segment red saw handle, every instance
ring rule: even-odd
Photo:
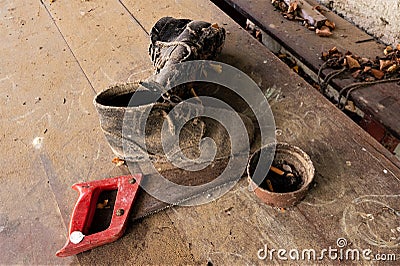
[[[127,220],[131,207],[136,196],[142,178],[142,174],[128,175],[82,183],[75,184],[71,187],[79,192],[79,197],[73,211],[69,227],[69,234],[68,239],[64,247],[56,253],[56,256],[61,257],[71,256],[96,247],[113,242],[122,236],[127,226]],[[114,190],[117,189],[117,194],[110,226],[106,230],[89,235],[86,235],[92,222],[99,196],[102,191]]]

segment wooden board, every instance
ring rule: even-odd
[[[270,1],[260,0],[219,0],[215,2],[225,2],[232,6],[244,16],[248,18],[274,39],[316,74],[323,62],[320,58],[322,51],[326,51],[336,46],[340,50],[344,52],[350,51],[354,54],[374,60],[376,56],[383,56],[384,45],[373,41],[359,43],[359,41],[371,39],[371,37],[347,21],[328,10],[323,14],[337,25],[331,37],[327,38],[318,37],[315,33],[302,26],[298,22],[286,20],[272,5]],[[376,121],[380,123],[394,136],[400,140],[400,93],[400,85],[393,83],[391,84],[379,84],[355,90],[351,95],[351,97],[360,109],[372,115]],[[345,86],[355,82],[353,79],[344,77],[343,79],[337,78],[332,81],[332,85],[339,91]],[[316,7],[317,3],[315,0],[308,1]],[[326,70],[322,73],[326,74],[333,70]]]
[[[394,227],[399,226],[397,217],[383,210],[382,206],[399,207],[400,172],[398,160],[351,121],[229,18],[208,1],[183,1],[161,0],[156,5],[151,1],[108,1],[104,3],[88,1],[56,1],[51,5],[47,2],[17,7],[12,15],[15,19],[0,23],[12,23],[3,35],[16,34],[15,39],[1,43],[9,53],[1,63],[2,91],[13,97],[2,111],[3,125],[2,153],[14,156],[1,156],[7,169],[1,177],[0,193],[11,199],[0,203],[1,217],[12,216],[16,230],[7,235],[1,230],[1,263],[50,263],[65,264],[78,261],[58,260],[51,254],[64,243],[68,217],[77,196],[68,186],[77,181],[99,179],[117,173],[110,162],[113,156],[100,131],[97,116],[91,102],[94,94],[112,83],[130,80],[137,75],[142,78],[152,69],[147,55],[148,31],[159,18],[166,15],[212,21],[224,26],[228,30],[226,45],[219,60],[237,67],[252,77],[262,90],[268,93],[276,121],[278,139],[301,147],[311,156],[316,168],[316,185],[304,201],[296,207],[283,212],[264,205],[247,189],[247,182],[244,178],[227,195],[209,204],[196,207],[176,207],[131,224],[125,236],[117,242],[101,247],[78,256],[80,264],[204,264],[209,261],[218,264],[246,263],[260,264],[257,253],[266,244],[271,248],[314,248],[318,250],[336,246],[336,238],[343,237],[352,243],[351,247],[370,248],[375,252],[398,253],[398,239],[390,249],[386,246],[377,247],[371,239],[378,235],[388,240]],[[20,106],[26,100],[26,105],[36,106],[31,102],[38,95],[43,108],[30,114],[31,110],[21,110]],[[35,18],[26,31],[21,30],[18,18],[28,15]],[[34,150],[30,144],[36,136],[44,136],[44,149]],[[13,83],[24,84],[26,94],[15,94]],[[356,228],[369,223],[374,230],[361,234]],[[18,200],[20,195],[36,195],[32,200]],[[124,42],[126,36],[126,42],[116,55],[112,48]],[[37,38],[24,43],[17,37]],[[374,215],[375,221],[364,220],[367,214]],[[15,146],[13,138],[22,138],[21,144]],[[27,58],[32,58],[29,62],[36,66],[27,68]],[[37,216],[45,228],[38,227]],[[16,95],[25,95],[26,99],[18,99]],[[13,122],[13,115],[22,117]],[[23,167],[14,167],[17,160]],[[43,50],[47,52],[41,56],[36,55]],[[36,79],[44,71],[45,77]],[[21,127],[29,129],[21,132]]]
[[[77,21],[70,34],[74,40],[88,41],[92,45],[77,47],[71,52],[74,43],[66,39],[52,19],[60,22],[62,18],[52,18],[40,1],[27,1],[27,3],[8,3],[1,7],[0,33],[3,37],[0,46],[4,52],[0,66],[1,112],[1,155],[2,168],[0,179],[0,264],[23,264],[32,265],[55,264],[76,264],[80,262],[74,257],[61,259],[55,256],[55,252],[63,246],[66,240],[68,224],[78,193],[70,188],[75,182],[106,178],[119,172],[110,161],[114,157],[100,129],[98,117],[92,102],[96,92],[116,81],[125,82],[132,76],[141,75],[151,64],[136,64],[130,68],[129,65],[137,56],[133,53],[136,42],[129,41],[130,46],[124,46],[122,39],[130,40],[132,31],[143,35],[143,49],[147,44],[146,34],[141,30],[131,30],[136,26],[127,15],[125,20],[117,21],[125,24],[126,31],[119,30],[117,34],[124,34],[115,42],[125,48],[123,55],[113,51],[111,45],[104,45],[105,40],[116,35],[111,31],[92,32],[87,29],[89,25],[96,29],[96,24],[79,21],[80,9],[87,11],[86,2],[76,1],[77,7],[70,2],[62,12],[70,12],[78,17],[66,22]],[[135,241],[140,246],[147,242],[151,247],[139,255],[144,257],[143,263],[158,262],[150,256],[156,252],[157,243],[180,237],[172,227],[163,237],[148,235],[143,235],[142,242]],[[126,10],[115,1],[112,7],[108,6],[104,16],[95,18],[116,26],[114,12],[121,14]],[[144,222],[145,229],[136,225],[141,232],[150,231],[160,225],[166,226],[170,221],[166,214],[160,214],[155,221],[148,223]],[[77,37],[80,29],[89,34],[83,40]],[[179,256],[172,253],[169,260],[179,262]],[[121,60],[122,69],[115,67],[116,62],[111,60]],[[102,43],[97,47],[102,32],[106,32]],[[125,61],[130,53],[132,61]],[[180,256],[186,260],[190,258],[184,254]],[[146,51],[139,53],[147,57]],[[77,59],[82,54],[87,57]],[[82,29],[82,23],[87,25]]]

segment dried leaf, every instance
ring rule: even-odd
[[[380,70],[384,70],[386,68],[390,67],[393,63],[392,64],[391,60],[379,60],[380,66]]]
[[[331,30],[334,30],[336,26],[334,22],[327,20],[325,22],[325,26],[329,27]]]
[[[388,68],[387,71],[388,73],[392,73],[396,71],[398,69],[398,65],[396,64],[394,64]]]
[[[393,51],[393,48],[391,46],[387,46],[384,51],[384,54],[387,55]]]
[[[370,62],[371,61],[367,58],[362,58],[359,60],[361,64],[366,64]]]
[[[328,37],[332,35],[332,33],[328,27],[326,26],[322,26],[321,29],[316,29],[316,34],[321,37]]]
[[[397,44],[396,49],[400,51],[400,44]]]
[[[110,206],[108,204],[108,199],[106,199],[102,202],[104,203],[97,203],[96,208],[99,209],[110,208]]]
[[[261,30],[256,30],[256,31],[255,35],[256,39],[261,39],[262,38],[262,34]]]
[[[367,72],[371,70],[371,67],[367,66],[365,66],[363,70],[363,72]]]
[[[356,109],[353,101],[348,101],[346,107],[345,105],[345,109],[352,112],[356,112]]]
[[[352,72],[352,77],[356,79],[356,77],[357,79],[359,75],[361,71],[362,70],[359,70],[355,71],[353,74]]]
[[[332,54],[337,53],[338,53],[338,51],[337,47],[334,47],[332,48],[327,52],[332,55]]]
[[[288,13],[292,13],[297,10],[298,6],[298,2],[297,1],[290,3],[290,4],[288,8],[288,12],[287,10]]]
[[[325,61],[329,59],[329,53],[325,52],[322,52],[321,59]]]
[[[220,28],[218,24],[216,23],[215,23],[210,26],[216,29],[219,29]]]
[[[371,69],[371,72],[373,76],[377,79],[382,79],[384,75],[384,72],[376,69]]]
[[[274,192],[274,190],[271,182],[268,178],[266,181],[268,188],[269,191]]]
[[[283,2],[278,2],[278,6],[281,11],[282,9],[282,11],[287,9],[287,5]]]
[[[292,68],[297,74],[299,71],[299,67],[300,66],[296,65]]]
[[[356,59],[355,59],[351,56],[346,56],[347,63],[349,67],[349,69],[358,68],[360,68],[360,65]]]
[[[116,157],[112,159],[112,163],[116,164],[117,167],[121,166],[125,164],[125,161],[117,157]]]

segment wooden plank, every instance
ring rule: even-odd
[[[266,244],[272,248],[292,248],[296,247],[321,249],[330,246],[335,247],[338,237],[344,237],[353,243],[353,247],[368,248],[378,251],[396,252],[396,247],[392,248],[385,247],[379,248],[367,242],[367,238],[354,229],[359,225],[354,221],[357,217],[357,211],[370,211],[374,214],[378,212],[381,204],[396,208],[399,204],[399,196],[388,196],[398,194],[400,172],[397,160],[368,135],[359,128],[271,54],[212,4],[206,1],[182,1],[178,2],[165,0],[157,3],[158,9],[150,8],[148,2],[124,1],[125,5],[147,31],[162,16],[186,17],[211,21],[224,25],[228,32],[225,48],[219,60],[235,66],[249,74],[260,86],[263,90],[272,93],[271,103],[279,133],[279,139],[299,146],[309,153],[315,164],[317,172],[316,185],[306,200],[297,207],[282,213],[260,203],[246,188],[246,180],[242,180],[238,185],[237,189],[213,203],[195,208],[176,208],[166,211],[183,238],[197,263],[204,263],[211,261],[218,264],[247,263],[251,264],[260,262],[257,257],[257,251]],[[370,206],[357,206],[357,202],[365,197]],[[92,257],[89,261],[95,262],[97,251],[93,251],[85,258]],[[386,235],[388,227],[383,226],[378,234]],[[392,216],[385,223],[397,223],[396,217]],[[371,203],[376,194],[378,205]],[[125,253],[120,251],[121,257]]]
[[[333,243],[338,234],[344,234],[339,224],[326,221],[332,217],[339,219],[345,208],[354,196],[366,193],[388,193],[399,186],[394,177],[386,177],[388,185],[381,190],[369,191],[370,187],[364,188],[358,186],[359,177],[346,168],[344,155],[351,159],[363,146],[371,155],[365,152],[366,159],[373,169],[381,168],[381,164],[374,161],[373,156],[380,159],[390,170],[398,175],[397,168],[384,158],[385,151],[338,112],[328,103],[290,71],[279,61],[258,44],[251,39],[243,31],[239,31],[237,25],[207,2],[181,2],[177,4],[171,1],[159,2],[160,10],[153,9],[146,3],[123,2],[140,22],[143,27],[148,31],[158,18],[164,15],[170,15],[210,20],[224,24],[229,32],[226,46],[220,59],[239,67],[249,73],[264,89],[275,88],[278,101],[272,102],[276,115],[277,123],[283,134],[280,138],[298,145],[307,150],[318,163],[317,168],[321,174],[318,182],[327,186],[318,186],[308,203],[280,217],[275,210],[261,205],[250,193],[244,194],[248,200],[244,202],[257,209],[261,207],[262,211],[257,212],[251,216],[246,205],[237,205],[244,200],[242,195],[237,196],[238,191],[233,192],[235,196],[229,197],[223,205],[228,209],[233,204],[238,207],[238,211],[229,223],[222,223],[221,230],[215,230],[219,216],[215,218],[212,214],[221,212],[221,206],[211,204],[199,209],[178,208],[167,212],[174,225],[178,224],[179,240],[184,242],[189,248],[194,260],[200,263],[208,260],[210,246],[212,241],[216,247],[212,254],[212,260],[226,263],[234,262],[237,254],[248,260],[258,262],[255,253],[265,243],[275,246],[289,247],[293,245],[300,246],[319,247]],[[131,231],[120,241],[84,254],[80,258],[81,262],[92,263],[99,260],[103,263],[144,260],[143,256],[152,249],[148,246],[143,250],[134,245],[138,242],[136,234],[143,234],[143,228],[139,225],[137,230]],[[223,241],[227,236],[223,235],[230,224],[238,224],[235,229],[238,233],[232,241]],[[258,239],[248,244],[248,232],[259,232],[262,227],[262,236],[270,240]],[[348,186],[362,190],[344,194],[344,183],[346,178],[350,179]],[[169,244],[176,241],[170,240],[156,246],[170,251]],[[257,222],[257,229],[251,223],[239,217],[249,217]],[[160,219],[160,214],[152,218],[144,220],[145,224]],[[202,11],[200,16],[193,13],[193,7]],[[377,182],[378,177],[368,175],[367,179]],[[338,144],[332,139],[333,137],[346,140]],[[324,118],[324,113],[332,113],[332,117]],[[322,216],[326,217],[313,222],[313,218]],[[157,238],[154,233],[150,233],[153,242]],[[354,136],[348,132],[359,132],[360,135]],[[329,125],[336,120],[337,128]],[[354,144],[353,138],[361,143],[361,145]],[[327,203],[322,207],[318,205],[321,201]],[[138,66],[148,62],[137,61]],[[266,232],[275,232],[270,238]],[[107,256],[112,249],[114,256]],[[294,236],[295,232],[301,232],[300,236]],[[181,247],[175,247],[175,250],[183,251]],[[310,139],[314,139],[314,143],[310,146]],[[334,204],[338,204],[343,201],[339,208]],[[185,220],[181,217],[194,217]],[[364,167],[356,164],[357,169]],[[171,235],[163,232],[162,236]],[[242,180],[241,187],[246,186]],[[141,237],[138,243],[143,243]],[[267,67],[273,65],[274,69]],[[298,90],[293,91],[292,86]],[[169,257],[163,261],[168,262]],[[337,150],[341,151],[338,155]]]
[[[53,3],[44,2],[49,14],[54,21],[93,88],[96,93],[109,86],[121,82],[134,81],[148,77],[154,71],[148,55],[148,48],[149,40],[147,34],[118,0],[101,3],[90,1],[78,1],[68,2],[58,1]],[[95,253],[88,252],[78,256],[79,263],[84,264],[92,263],[91,258],[101,262],[111,260],[113,264],[162,264],[165,260],[179,264],[193,263],[188,247],[183,244],[179,233],[165,213],[160,213],[156,217],[137,222],[129,225],[126,236],[122,239],[109,245],[98,248]],[[115,168],[111,161],[114,156],[108,146],[102,133],[98,135],[92,134],[92,131],[82,132],[79,138],[78,149],[82,146],[82,152],[89,153],[96,152],[97,158],[89,157],[93,162],[82,162],[74,159],[74,154],[69,154],[69,150],[64,151],[57,155],[53,156],[53,160],[57,160],[57,166],[63,169],[58,175],[65,177],[65,183],[69,185],[62,192],[61,188],[53,192],[57,195],[70,194],[74,195],[74,199],[58,203],[61,208],[69,207],[67,219],[75,202],[76,192],[69,188],[74,182],[68,175],[69,169],[90,171],[90,175],[85,175],[80,179],[87,181],[123,174],[120,169]],[[93,111],[90,123],[94,123],[96,131],[101,132],[97,112]],[[159,256],[159,250],[168,251],[166,256]],[[63,161],[67,156],[69,160],[67,167]],[[90,95],[91,102],[94,97],[94,93]],[[110,250],[114,250],[112,256],[110,256]],[[173,251],[179,249],[178,253]]]
[[[0,264],[76,264],[77,260],[73,257],[63,260],[54,256],[57,249],[65,243],[66,234],[66,222],[73,206],[67,203],[75,201],[77,193],[70,190],[70,185],[83,177],[91,176],[94,172],[89,168],[95,165],[97,160],[102,160],[104,155],[110,152],[103,147],[107,144],[102,140],[97,124],[92,103],[94,92],[55,26],[40,2],[33,1],[25,3],[9,2],[2,5],[0,11],[1,15],[0,24],[2,59],[0,63],[1,119],[1,155],[0,160],[2,167],[0,178]]]
[[[98,3],[94,1],[74,1],[68,4],[69,8],[63,3],[56,3],[50,4],[50,1],[45,1],[46,6],[55,22],[56,23],[81,66],[97,93],[111,84],[122,82],[134,81],[146,78],[153,73],[153,68],[149,60],[147,47],[149,43],[147,32],[142,31],[140,25],[130,15],[118,1],[107,1],[103,3]],[[136,64],[139,60],[143,64]]]
[[[157,9],[152,1],[123,1],[135,18],[128,17],[129,22],[117,15],[122,7],[118,1],[111,3],[92,3],[94,7],[108,5],[98,13],[91,13],[93,17],[85,24],[75,16],[83,9],[88,13],[87,2],[76,1],[72,2],[56,1],[51,7],[50,12],[76,59],[69,52],[66,61],[71,60],[75,68],[69,72],[61,70],[57,60],[49,60],[50,64],[41,63],[40,67],[57,72],[51,77],[60,79],[61,72],[64,78],[55,83],[53,88],[63,93],[73,91],[68,88],[72,79],[77,83],[74,87],[91,89],[85,80],[82,71],[76,69],[78,62],[96,91],[115,81],[126,81],[132,73],[124,68],[119,69],[107,63],[113,56],[112,49],[101,50],[112,38],[108,30],[102,38],[97,56],[79,50],[79,44],[95,40],[100,32],[92,32],[90,21],[100,22],[106,21],[112,25],[127,25],[135,39],[130,39],[120,57],[122,66],[134,69],[146,70],[150,63],[146,53],[148,38],[140,25],[148,31],[157,19],[164,15],[195,18],[217,22],[229,31],[226,46],[219,60],[232,64],[249,74],[264,91],[269,91],[280,139],[299,146],[309,153],[315,164],[317,172],[317,184],[306,200],[297,207],[282,213],[260,203],[246,188],[246,179],[241,180],[237,188],[215,202],[194,208],[176,208],[153,216],[131,225],[125,237],[114,243],[80,255],[79,259],[82,264],[151,264],[190,264],[212,262],[226,264],[242,262],[259,263],[256,252],[266,244],[272,248],[323,248],[334,247],[337,237],[345,237],[356,246],[362,248],[370,247],[374,251],[393,251],[384,247],[378,248],[365,242],[366,238],[353,229],[357,227],[357,211],[379,211],[381,205],[372,205],[377,202],[391,206],[399,206],[398,197],[385,196],[398,193],[400,172],[392,155],[338,111],[320,95],[291,71],[229,18],[208,1],[174,1],[164,0],[157,3]],[[68,187],[82,172],[85,180],[97,179],[112,168],[108,163],[112,155],[99,131],[96,116],[90,102],[94,93],[79,92],[68,111],[77,104],[79,111],[70,114],[79,130],[71,141],[67,114],[54,125],[54,134],[45,147],[52,147],[48,157],[44,156],[37,158],[50,158],[51,163],[38,163],[48,175],[59,177],[51,179],[65,184],[65,190],[55,190],[54,194],[61,210],[72,207],[76,195]],[[26,78],[26,88],[42,89],[49,110],[57,110],[58,94],[47,90],[47,83],[35,83],[31,85],[32,79]],[[59,40],[43,29],[43,35],[37,36],[40,40],[57,48],[61,45]],[[393,227],[393,216],[383,219],[384,226],[379,227],[376,233],[387,236],[384,230]],[[24,53],[19,62],[10,68],[16,71],[23,67],[27,57]],[[47,253],[41,257],[39,253],[29,254],[25,251],[24,256],[29,259],[35,258],[49,258]],[[140,57],[130,54],[130,46],[147,56]],[[368,194],[367,207],[355,204]],[[110,80],[104,74],[97,76],[96,68],[105,68]],[[26,125],[35,130],[40,126],[32,121],[25,121]],[[35,68],[25,72],[29,76],[41,73]],[[9,178],[9,183],[1,193],[16,186]],[[17,134],[19,127],[10,127],[9,135]],[[65,229],[55,226],[59,235],[65,233]],[[50,245],[37,245],[41,252]],[[37,174],[34,167],[29,165],[28,170]],[[63,187],[53,183],[51,189]],[[18,146],[13,152],[17,154],[22,146]],[[65,199],[64,208],[60,203],[60,199]],[[34,50],[22,49],[30,54]],[[79,34],[79,38],[75,36],[75,29]],[[26,143],[30,144],[33,134]],[[25,247],[30,252],[32,247]],[[33,224],[29,217],[25,218]]]
[[[340,50],[344,52],[349,51],[360,56],[373,59],[377,56],[383,56],[383,50],[385,46],[374,41],[370,42],[358,42],[361,41],[371,39],[371,37],[347,21],[331,12],[326,12],[324,15],[336,24],[336,28],[333,32],[333,36],[326,38],[319,37],[312,31],[310,31],[298,23],[284,19],[280,13],[274,9],[270,1],[258,0],[247,0],[243,1],[231,0],[222,0],[231,5],[242,14],[253,22],[269,35],[279,42],[283,47],[296,57],[316,74],[323,62],[320,58],[322,51],[326,51],[336,46]],[[358,89],[351,94],[351,97],[360,109],[372,114],[376,120],[380,122],[387,130],[397,138],[400,139],[400,102],[399,85],[394,84],[379,84]],[[337,78],[332,81],[332,84],[338,91],[345,86],[355,81],[346,77],[341,79]],[[391,97],[394,103],[388,105],[382,104],[387,97]],[[316,7],[317,3],[315,0],[308,1]],[[332,70],[324,70],[324,75]]]
[[[87,30],[99,27],[91,19],[85,28],[86,37],[81,39],[79,25],[83,22],[76,17],[70,17],[78,22],[71,31],[71,35],[79,46],[72,52],[70,43],[66,43],[67,38],[59,32],[58,24],[53,23],[65,18],[68,26],[68,17],[54,17],[46,11],[49,2],[26,1],[27,3],[9,3],[1,7],[0,31],[4,38],[0,45],[3,50],[4,59],[0,62],[1,110],[1,151],[2,173],[0,177],[0,255],[0,264],[76,264],[80,262],[75,257],[60,259],[55,256],[55,252],[63,246],[66,240],[69,218],[77,198],[77,192],[70,188],[74,182],[101,179],[119,172],[111,162],[113,155],[100,129],[98,117],[92,102],[96,92],[113,82],[139,78],[152,64],[139,64],[129,67],[130,62],[121,59],[138,59],[134,52],[135,42],[131,41],[130,27],[138,27],[128,16],[120,15],[125,9],[116,1],[112,8],[107,5],[103,17],[95,17],[100,21],[118,26],[122,23],[128,24],[125,31],[118,31],[117,37],[112,30],[101,29],[105,34],[98,48],[96,40],[103,32]],[[159,248],[169,248],[162,245],[168,239],[178,239],[177,234],[166,214],[160,214],[156,220],[136,224],[130,231],[139,248],[147,244],[152,247],[132,258],[135,263],[162,263],[155,251]],[[181,247],[181,254],[170,253],[169,261],[190,261],[190,253]],[[88,11],[84,2],[79,1],[75,9],[71,9],[71,3],[64,5],[65,10],[81,17],[81,10]],[[129,43],[122,55],[112,50],[116,42],[115,50],[125,47],[123,39]],[[119,59],[123,68],[114,67]],[[116,19],[113,11],[119,13],[121,20]],[[119,242],[122,246],[129,245],[129,237],[127,242]],[[132,31],[146,36],[143,30]],[[164,237],[159,237],[159,229],[162,228]],[[140,242],[138,238],[137,229],[142,233]],[[180,245],[169,243],[170,248]],[[119,40],[111,41],[111,35]],[[147,58],[147,54],[140,52],[143,56]],[[147,37],[142,39],[147,44]]]

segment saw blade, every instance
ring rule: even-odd
[[[200,171],[189,171],[176,168],[160,172],[161,175],[176,184],[189,186],[194,186],[194,193],[180,190],[175,193],[172,192],[173,195],[169,195],[168,203],[158,199],[149,194],[143,189],[140,190],[139,195],[135,202],[131,213],[130,220],[134,221],[156,213],[166,209],[170,207],[184,204],[185,206],[192,205],[199,205],[200,202],[206,202],[216,198],[223,194],[239,180],[243,173],[237,173],[238,175],[223,179],[217,180],[216,178],[220,176],[227,166],[229,160],[233,160],[237,163],[247,162],[247,156],[238,156],[214,161],[212,165]],[[143,179],[145,183],[150,181],[150,185],[157,186],[157,184],[152,184],[152,175],[145,175]],[[216,180],[212,183],[209,183],[214,180]]]
[[[184,202],[186,206],[192,202],[193,202],[193,205],[197,205],[196,202],[197,201],[204,197],[208,198],[214,196],[217,194],[224,194],[225,192],[224,188],[229,187],[235,185],[238,181],[231,181],[209,189],[185,199],[183,199],[179,202],[174,203],[170,204],[160,201],[152,208],[142,209],[145,211],[143,212],[140,211],[136,212],[133,210],[130,221],[134,221],[142,219],[160,212],[175,206],[179,206]]]

